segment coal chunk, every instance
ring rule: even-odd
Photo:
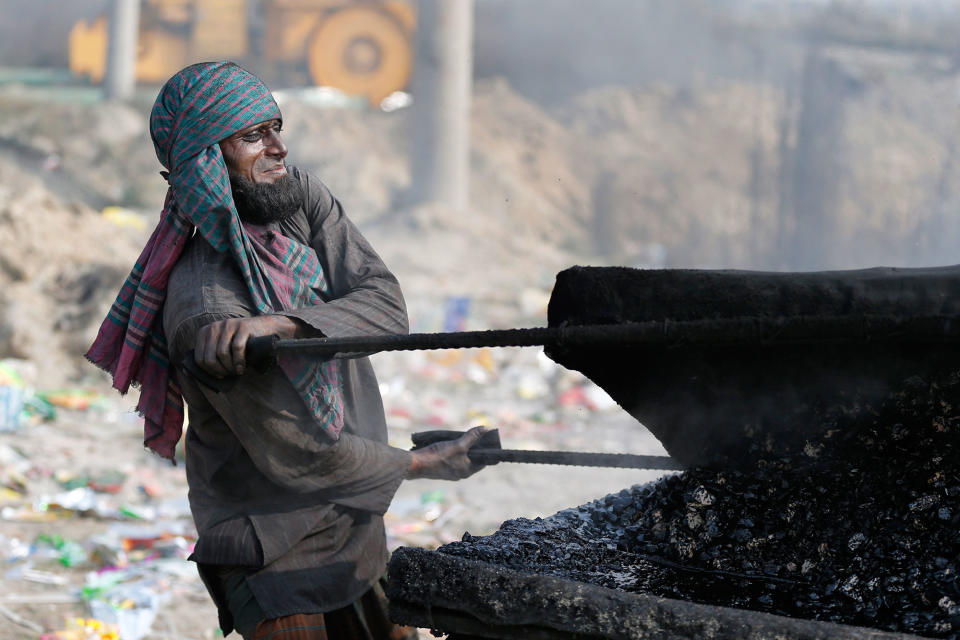
[[[884,401],[851,412],[833,411],[821,437],[810,441],[808,450],[780,456],[756,450],[757,464],[748,470],[693,468],[545,518],[507,520],[495,534],[445,545],[440,552],[527,572],[554,576],[625,591],[939,638],[960,638],[960,409],[960,379],[955,372],[928,379],[909,379],[889,393]]]

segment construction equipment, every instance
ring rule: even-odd
[[[280,79],[308,76],[316,85],[334,87],[351,95],[362,96],[375,106],[392,93],[407,87],[413,68],[413,34],[416,22],[415,6],[408,0],[142,0],[136,75],[139,82],[161,83],[185,66],[195,62],[229,59]],[[91,22],[82,21],[73,26],[69,39],[69,62],[71,71],[100,83],[105,73],[107,45],[107,17],[101,16]]]

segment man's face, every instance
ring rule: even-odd
[[[270,120],[242,130],[219,143],[229,174],[234,204],[241,220],[247,223],[264,224],[281,221],[295,214],[302,205],[303,194],[299,182],[287,172],[284,160],[288,150],[280,138],[280,120]]]
[[[237,132],[219,143],[228,171],[231,175],[241,177],[255,184],[272,184],[288,175],[284,161],[287,154],[287,148],[280,136],[280,121],[275,119],[257,124]]]

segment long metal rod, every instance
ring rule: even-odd
[[[683,470],[683,466],[668,456],[585,452],[500,449],[475,449],[468,450],[468,455],[471,460],[483,464],[506,462],[546,464],[592,467],[605,467],[662,470]]]
[[[342,354],[405,350],[540,346],[672,347],[689,345],[719,346],[847,343],[932,342],[960,343],[960,319],[951,316],[899,317],[859,315],[855,316],[808,316],[765,318],[731,318],[683,321],[657,321],[615,324],[438,333],[422,333],[398,335],[298,339],[254,338],[248,346],[248,358],[253,362],[266,360],[282,352],[293,352],[327,357]]]
[[[630,323],[457,332],[299,339],[280,339],[274,336],[252,338],[247,344],[246,357],[252,368],[262,371],[270,367],[280,353],[289,352],[320,357],[331,357],[387,351],[536,346],[563,347],[636,348],[717,347],[870,343],[915,343],[960,344],[960,318],[948,316],[900,317],[861,315],[845,316],[807,316],[764,318],[731,318],[682,321],[655,321]],[[213,389],[223,390],[232,384],[207,375],[195,364],[194,353],[189,351],[181,364],[189,373]]]

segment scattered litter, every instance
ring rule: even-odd
[[[142,215],[135,211],[125,208],[117,206],[110,206],[105,208],[101,212],[102,217],[117,226],[130,228],[138,230],[145,230],[147,226],[146,221]]]
[[[15,386],[4,385],[0,385],[0,431],[17,431],[20,427],[20,416],[23,410],[23,389]]]
[[[102,587],[88,603],[92,615],[108,623],[117,629],[122,640],[139,640],[149,633],[163,598],[148,580],[140,580],[130,583],[117,581],[107,586]]]
[[[76,618],[71,620],[69,626],[63,630],[41,635],[39,640],[127,640],[127,636],[121,634],[116,625],[106,623],[94,618]]]
[[[106,470],[94,474],[84,473],[76,473],[63,470],[55,473],[55,479],[64,489],[71,490],[79,488],[88,487],[96,492],[116,494],[122,489],[127,475],[119,470]]]
[[[21,580],[41,584],[63,586],[69,583],[69,579],[64,575],[51,572],[33,569],[28,565],[26,566],[19,566],[7,572],[4,577],[13,580]]]
[[[0,385],[21,388],[31,387],[34,386],[36,377],[36,368],[34,364],[28,360],[10,358],[6,358],[0,361]]]
[[[53,406],[43,398],[35,393],[33,388],[36,377],[36,367],[31,361],[9,358],[0,360],[0,432],[10,432],[19,430],[22,426],[44,420],[50,420],[55,416]]]
[[[37,395],[52,405],[58,407],[76,410],[85,410],[96,407],[103,407],[105,398],[101,393],[89,389],[65,388],[38,392]]]
[[[26,619],[4,606],[0,604],[0,614],[12,622],[37,634],[42,633],[44,627],[34,622]]]
[[[0,595],[0,604],[45,604],[54,605],[77,604],[84,602],[79,595],[65,594],[61,593],[47,594],[34,593],[32,594],[14,594]]]
[[[413,104],[413,98],[411,94],[401,91],[395,91],[382,100],[380,104],[381,110],[388,113],[409,107]]]
[[[532,400],[545,397],[549,394],[550,389],[547,383],[542,377],[531,372],[521,378],[518,382],[515,392],[517,397],[526,400]]]
[[[385,517],[388,545],[393,548],[402,544],[427,547],[434,547],[459,539],[459,532],[445,530],[445,526],[464,510],[463,505],[452,499],[442,490],[425,491],[417,498],[395,499]]]
[[[585,408],[591,410],[595,410],[596,406],[586,391],[584,386],[575,386],[561,393],[557,399],[560,405],[566,407],[576,407]]]
[[[98,512],[105,515],[110,511],[109,504],[97,496],[96,492],[88,487],[79,487],[50,496],[41,496],[34,504],[34,510],[38,512],[63,512],[67,515],[74,513],[85,515],[92,515]]]
[[[64,566],[68,568],[77,566],[87,562],[89,557],[86,551],[80,544],[75,541],[63,538],[58,535],[49,535],[43,534],[38,536],[35,542],[35,546],[39,547],[44,546],[54,550],[57,560]]]
[[[469,296],[452,296],[447,298],[445,305],[443,332],[449,332],[462,331],[466,330],[468,320],[470,315],[471,299]]]
[[[596,411],[607,411],[615,409],[619,407],[615,400],[603,389],[589,380],[584,386],[584,394],[588,403]]]

